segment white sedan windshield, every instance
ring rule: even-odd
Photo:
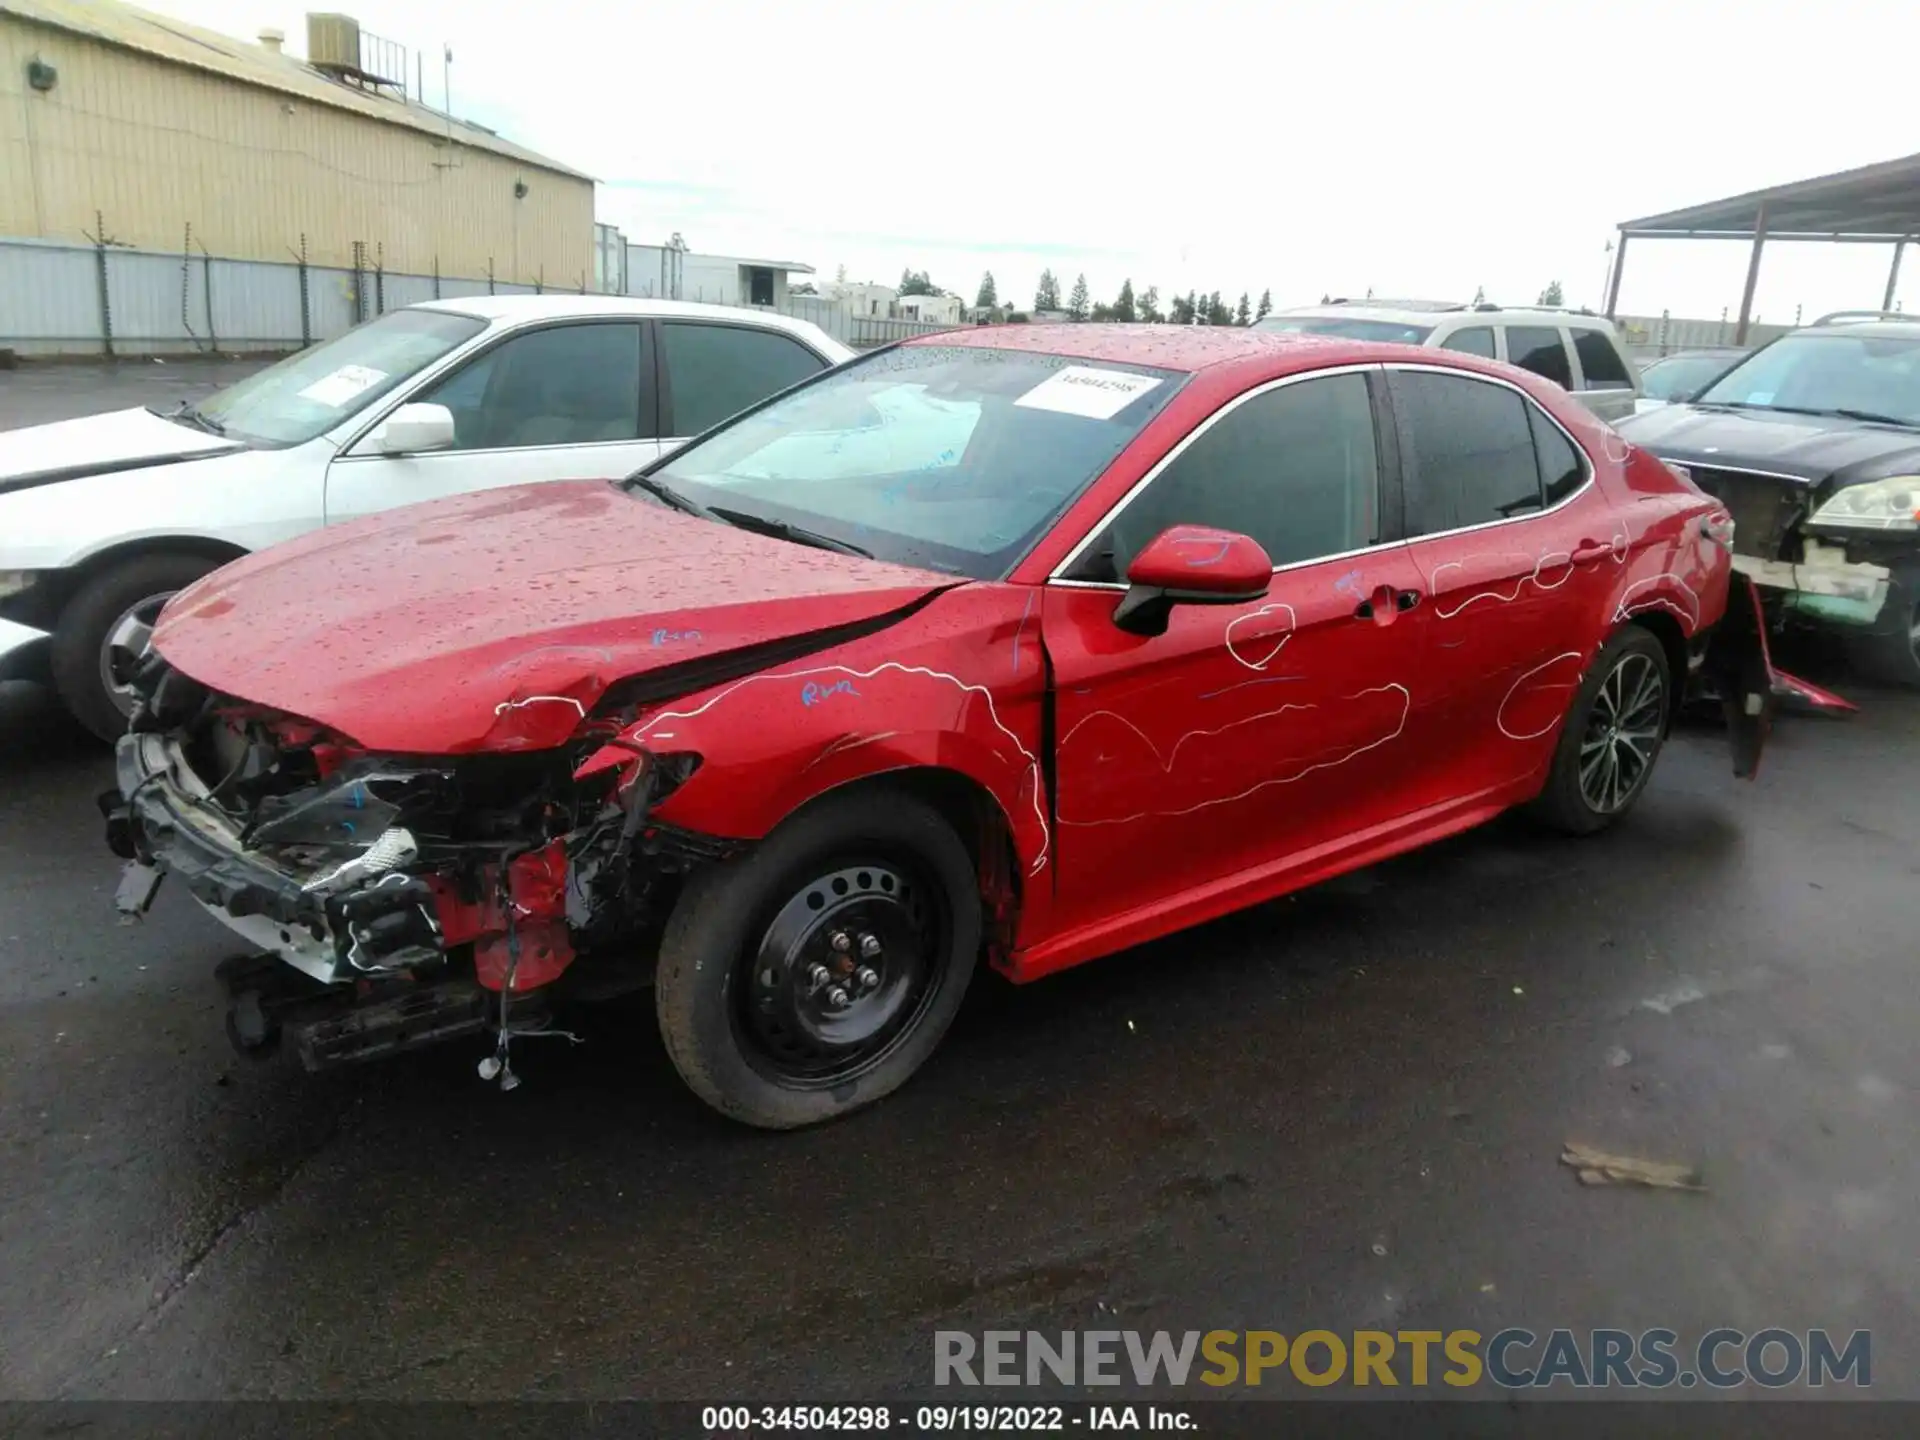
[[[484,320],[447,312],[408,309],[395,311],[291,357],[209,397],[195,411],[231,437],[272,446],[304,443],[337,425],[485,329]]]

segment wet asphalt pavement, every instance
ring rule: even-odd
[[[116,873],[91,798],[111,781],[110,759],[23,686],[0,692],[0,1397],[848,1398],[927,1387],[936,1328],[1411,1329],[1805,1327],[1873,1331],[1875,1393],[1919,1398],[1920,1047],[1915,942],[1920,859],[1920,700],[1840,681],[1866,708],[1852,721],[1783,720],[1757,782],[1734,782],[1715,732],[1682,731],[1630,822],[1587,842],[1544,838],[1516,820],[1023,990],[984,982],[922,1076],[881,1107],[813,1133],[759,1135],[712,1117],[676,1083],[644,997],[581,1016],[585,1045],[531,1041],[518,1054],[523,1087],[505,1096],[476,1078],[477,1042],[325,1077],[236,1058],[225,1042],[211,971],[236,946],[176,888],[134,929],[112,921]],[[1557,1159],[1564,1141],[1701,1166],[1707,1194],[1583,1187]],[[0,426],[47,409],[0,374]]]

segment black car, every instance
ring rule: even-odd
[[[1735,565],[1761,586],[1776,620],[1805,622],[1841,637],[1858,669],[1874,678],[1920,688],[1920,323],[1874,313],[1834,315],[1775,340],[1732,367],[1688,402],[1667,405],[1617,422],[1620,434],[1690,473],[1696,485],[1726,503],[1735,521]]]

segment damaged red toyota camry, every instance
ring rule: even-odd
[[[981,962],[1024,982],[1453,834],[1520,803],[1575,834],[1610,825],[1643,794],[1685,686],[1710,675],[1726,705],[1737,774],[1756,766],[1770,686],[1750,592],[1731,605],[1727,510],[1535,376],[1467,356],[1241,329],[1000,327],[929,337],[868,355],[769,400],[628,480],[498,488],[350,523],[234,563],[174,598],[157,627],[107,809],[110,841],[130,861],[119,904],[138,914],[168,872],[256,951],[223,966],[235,1042],[256,1049],[286,1041],[315,1069],[468,1034],[493,1036],[481,1074],[511,1085],[516,1042],[549,1029],[557,1001],[652,985],[665,1047],[691,1089],[727,1116],[773,1129],[822,1121],[886,1096],[928,1059]]]

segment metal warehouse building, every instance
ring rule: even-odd
[[[308,16],[308,62],[284,53],[274,31],[249,44],[108,0],[0,0],[0,245],[128,249],[216,259],[291,263],[303,247],[314,266],[479,282],[484,289],[583,289],[594,275],[593,181],[583,174],[420,103],[406,51],[366,35],[345,15]]]

